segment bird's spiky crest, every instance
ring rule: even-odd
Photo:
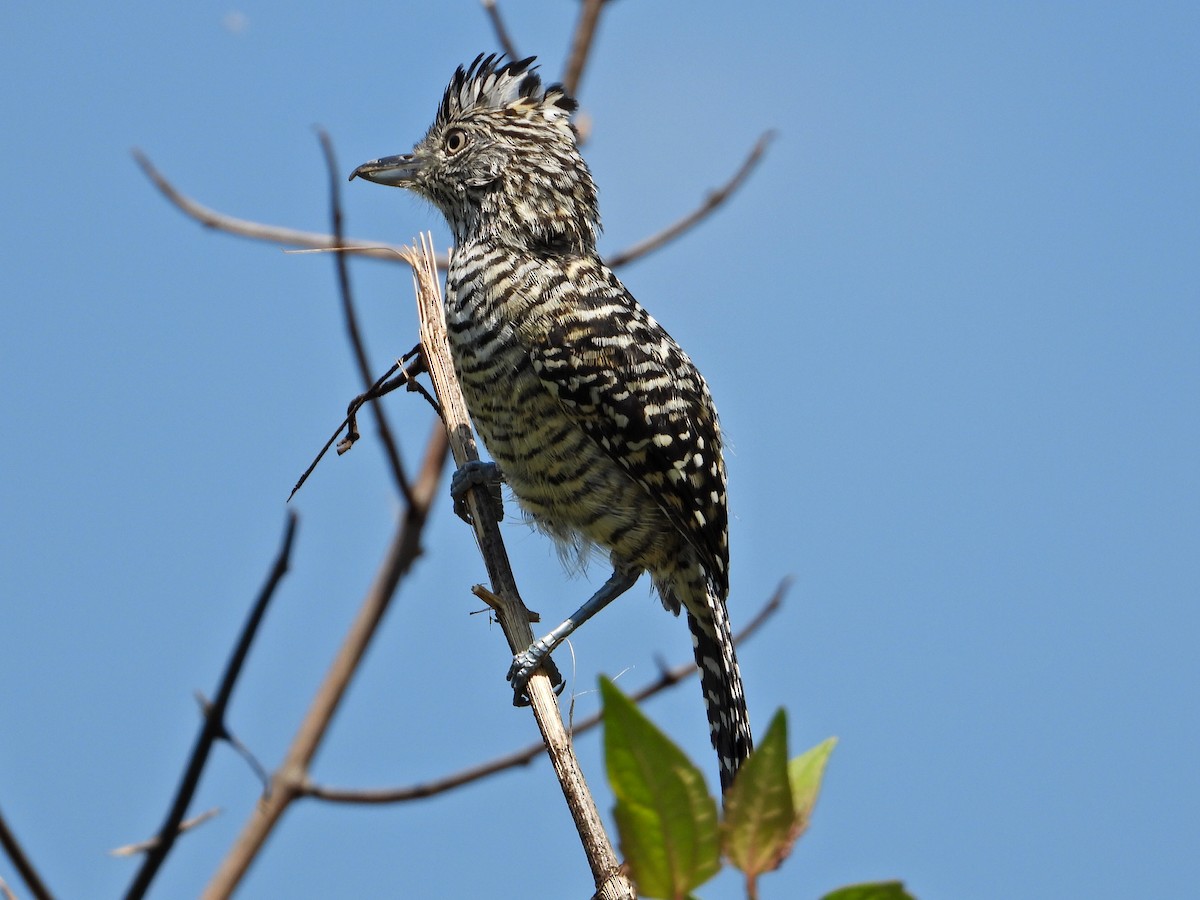
[[[480,55],[466,68],[459,66],[446,90],[438,111],[434,127],[443,126],[455,118],[473,109],[508,110],[529,114],[539,110],[548,118],[553,119],[572,113],[577,109],[577,103],[567,95],[561,84],[552,84],[543,91],[541,79],[536,70],[536,56],[505,63],[503,55]]]

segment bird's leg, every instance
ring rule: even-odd
[[[466,494],[472,486],[481,485],[487,487],[495,518],[499,521],[503,520],[504,513],[501,486],[503,475],[497,463],[474,460],[466,463],[452,474],[450,489],[454,502],[454,513],[470,525],[471,520],[465,500]]]
[[[637,580],[640,574],[638,570],[631,571],[616,569],[604,585],[571,616],[545,636],[535,641],[525,650],[515,655],[506,677],[514,689],[514,705],[521,706],[530,704],[526,690],[529,679],[537,669],[556,647],[586,621],[630,588]]]

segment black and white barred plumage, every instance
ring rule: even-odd
[[[753,746],[725,603],[729,584],[725,469],[718,420],[707,385],[687,355],[629,293],[596,252],[599,217],[595,184],[579,152],[570,115],[577,107],[558,84],[544,88],[529,59],[505,63],[493,56],[481,56],[454,75],[430,129],[411,154],[367,162],[354,173],[373,181],[406,187],[431,200],[445,215],[457,241],[447,278],[446,319],[454,361],[475,427],[527,515],[539,528],[566,545],[607,549],[618,585],[579,617],[581,622],[647,570],[667,610],[687,612],[724,790]],[[567,621],[525,659],[532,666],[579,623]]]

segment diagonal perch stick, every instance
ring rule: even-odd
[[[527,686],[533,711],[585,851],[597,888],[596,897],[605,900],[636,897],[631,885],[620,872],[617,859],[583,775],[564,724],[549,676],[539,669]],[[408,257],[414,272],[421,336],[429,372],[441,407],[452,453],[458,466],[479,458],[465,405],[453,368],[445,329],[442,300],[431,235],[423,233],[419,251],[414,250]],[[529,614],[520,599],[486,488],[477,485],[468,492],[466,499],[494,592],[502,599],[495,609],[511,649],[515,653],[526,648],[535,640],[529,625]]]

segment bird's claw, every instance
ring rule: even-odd
[[[545,672],[551,680],[555,695],[561,695],[565,687],[565,682],[549,656],[550,647],[540,640],[530,645],[526,650],[516,654],[506,676],[514,690],[514,706],[528,706],[531,701],[528,691],[528,681],[539,668],[544,667]]]
[[[466,501],[467,492],[475,485],[487,486],[493,513],[497,521],[502,521],[504,516],[501,484],[503,476],[497,463],[474,460],[466,463],[455,471],[451,478],[450,490],[454,503],[454,513],[469,524],[473,524]]]

